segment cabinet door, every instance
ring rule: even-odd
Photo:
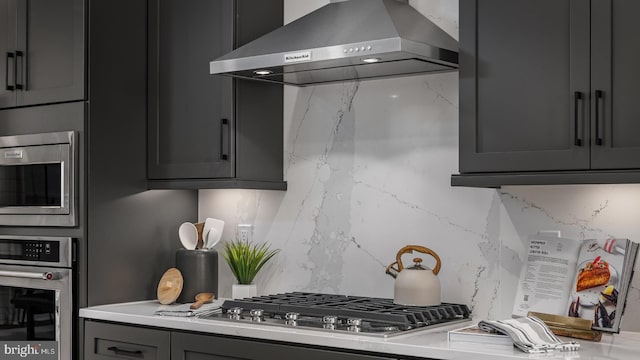
[[[589,0],[460,0],[460,173],[587,169],[589,165],[588,133],[589,51]]]
[[[640,2],[636,0],[592,0],[592,129],[592,169],[640,169],[640,88],[637,84],[640,80],[640,24],[636,16],[640,13]]]
[[[234,176],[235,146],[234,136],[233,91],[231,78],[209,75],[209,62],[233,49],[233,25],[234,13],[232,0],[213,1],[203,0],[176,1],[170,0],[154,0],[149,2],[149,98],[148,107],[149,147],[148,152],[149,160],[148,173],[149,179],[171,179],[226,178]]]
[[[206,335],[172,332],[171,337],[171,360],[188,360],[192,359],[205,360],[262,360],[266,359],[295,360],[303,359],[308,360],[389,360],[391,359],[374,356],[355,354],[296,346],[291,346],[280,344],[264,343],[255,341],[225,338]]]
[[[12,107],[16,106],[15,79],[14,75],[15,67],[16,33],[16,17],[17,17],[15,0],[0,0],[0,108]]]
[[[22,52],[17,56],[18,66],[18,86],[22,88],[17,92],[18,106],[79,100],[84,99],[84,75],[85,71],[84,42],[84,0],[18,0],[18,51]]]
[[[161,330],[114,324],[89,321],[85,321],[85,331],[84,360],[134,359],[157,360],[170,360],[170,332]]]

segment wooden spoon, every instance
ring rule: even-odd
[[[212,302],[214,295],[213,293],[197,293],[195,297],[196,302],[190,305],[191,310],[192,309],[196,309],[200,308],[203,304]]]

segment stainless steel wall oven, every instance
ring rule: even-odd
[[[77,319],[75,312],[75,244],[72,238],[60,237],[5,236],[0,234],[0,341],[26,341],[31,340],[58,341],[58,360],[68,360],[73,358],[73,341]]]
[[[77,218],[75,193],[76,181],[75,168],[76,148],[74,142],[76,134],[72,132],[57,132],[49,133],[8,136],[0,137],[0,225],[49,226],[76,226]]]

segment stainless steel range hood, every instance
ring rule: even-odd
[[[456,70],[458,66],[458,42],[404,1],[394,0],[350,0],[331,3],[301,18],[255,40],[211,62],[210,73],[249,79],[301,86],[353,80],[387,77]]]

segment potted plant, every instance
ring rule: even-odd
[[[235,299],[255,296],[257,292],[256,285],[252,283],[256,275],[265,264],[280,251],[279,249],[271,250],[267,243],[257,244],[251,242],[238,240],[238,241],[225,242],[222,254],[238,283],[233,285],[232,290],[232,297]]]

